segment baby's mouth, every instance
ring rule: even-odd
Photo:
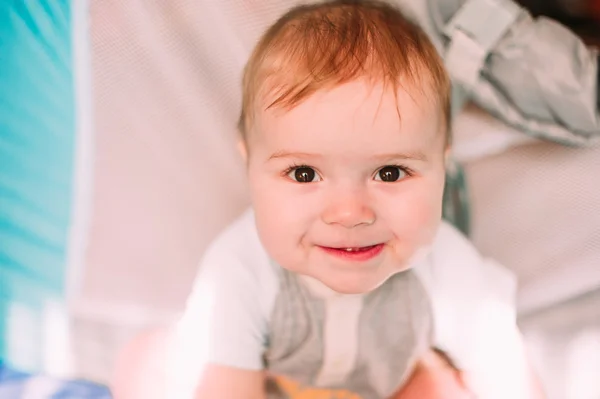
[[[367,251],[371,249],[377,245],[371,245],[373,246],[357,247],[338,248],[333,248],[335,249],[348,252],[362,252]]]
[[[320,247],[327,253],[336,257],[345,259],[349,260],[360,261],[365,261],[373,258],[380,254],[385,244],[377,244],[375,245],[366,246],[360,247]]]

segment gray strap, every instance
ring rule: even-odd
[[[467,0],[445,27],[444,34],[451,39],[445,55],[446,66],[455,86],[454,98],[456,107],[460,108],[476,85],[487,56],[517,18],[522,8],[510,0]]]

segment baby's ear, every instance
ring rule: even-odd
[[[240,138],[237,143],[237,148],[239,153],[244,161],[244,163],[247,163],[248,159],[248,153],[247,144],[245,140],[241,138]]]

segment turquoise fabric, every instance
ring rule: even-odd
[[[48,298],[61,298],[64,291],[66,268],[65,264],[73,185],[75,129],[75,107],[72,53],[71,4],[66,0],[1,0],[0,5],[0,361],[7,355],[6,330],[14,320],[8,319],[8,309],[13,304],[23,305],[36,312]]]

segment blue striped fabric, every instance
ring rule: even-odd
[[[0,359],[6,358],[10,344],[6,340],[10,324],[16,321],[8,318],[10,307],[16,305],[30,309],[35,313],[49,298],[60,299],[64,293],[66,255],[72,198],[75,137],[75,103],[73,67],[71,3],[67,0],[1,0],[0,5]]]
[[[0,364],[0,398],[5,399],[111,399],[110,391],[106,387],[86,381],[78,380],[63,380],[41,375],[35,375],[18,372]]]

